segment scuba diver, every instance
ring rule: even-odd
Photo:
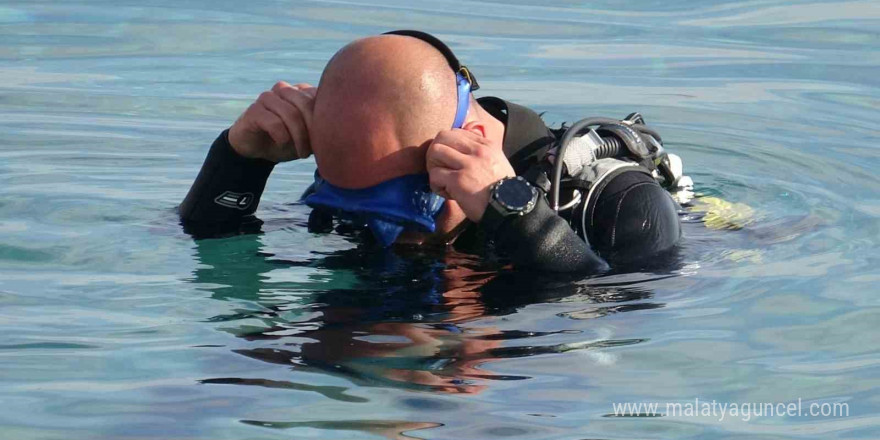
[[[471,92],[480,88],[475,77],[439,39],[420,31],[395,31],[354,41],[337,52],[325,67],[318,87],[280,82],[264,93],[213,143],[199,175],[179,209],[184,228],[198,237],[245,230],[260,222],[253,216],[270,173],[277,163],[316,155],[315,179],[302,198],[313,209],[309,218],[310,232],[356,231],[363,240],[384,247],[407,245],[451,245],[466,252],[491,250],[520,269],[560,272],[599,273],[619,264],[649,260],[674,249],[681,238],[679,207],[670,192],[687,196],[693,183],[682,174],[681,159],[665,152],[660,136],[636,113],[622,119],[590,118],[561,129],[549,129],[534,110],[494,97],[474,98]]]

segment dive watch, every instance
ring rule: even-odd
[[[481,221],[481,225],[490,232],[494,233],[504,221],[513,216],[522,216],[532,211],[537,204],[539,193],[524,177],[517,176],[502,179],[490,186],[490,197],[488,205]]]

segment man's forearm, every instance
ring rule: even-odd
[[[234,223],[255,212],[266,183],[275,163],[267,160],[244,158],[234,151],[228,143],[228,130],[220,134],[211,147],[200,172],[186,197],[180,206],[180,215],[183,222],[206,224]]]
[[[531,269],[540,271],[596,273],[608,270],[608,264],[600,257],[570,228],[568,224],[551,209],[543,199],[539,198],[538,202],[534,209],[526,215],[513,217],[501,224],[495,234],[495,244],[497,249],[510,258],[518,269]]]

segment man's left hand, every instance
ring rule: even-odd
[[[515,177],[514,170],[504,154],[501,145],[495,145],[488,139],[476,132],[462,129],[440,131],[427,149],[427,170],[430,176],[430,183],[432,191],[448,199],[456,201],[469,219],[476,223],[480,221],[489,202],[490,194],[489,189],[492,184],[506,177]]]

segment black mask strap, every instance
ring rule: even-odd
[[[455,73],[461,73],[470,82],[472,91],[479,89],[479,85],[476,79],[468,68],[461,64],[450,48],[437,38],[430,34],[421,31],[411,30],[396,30],[382,34],[385,35],[397,35],[413,37],[428,43],[442,53],[450,66]]]

